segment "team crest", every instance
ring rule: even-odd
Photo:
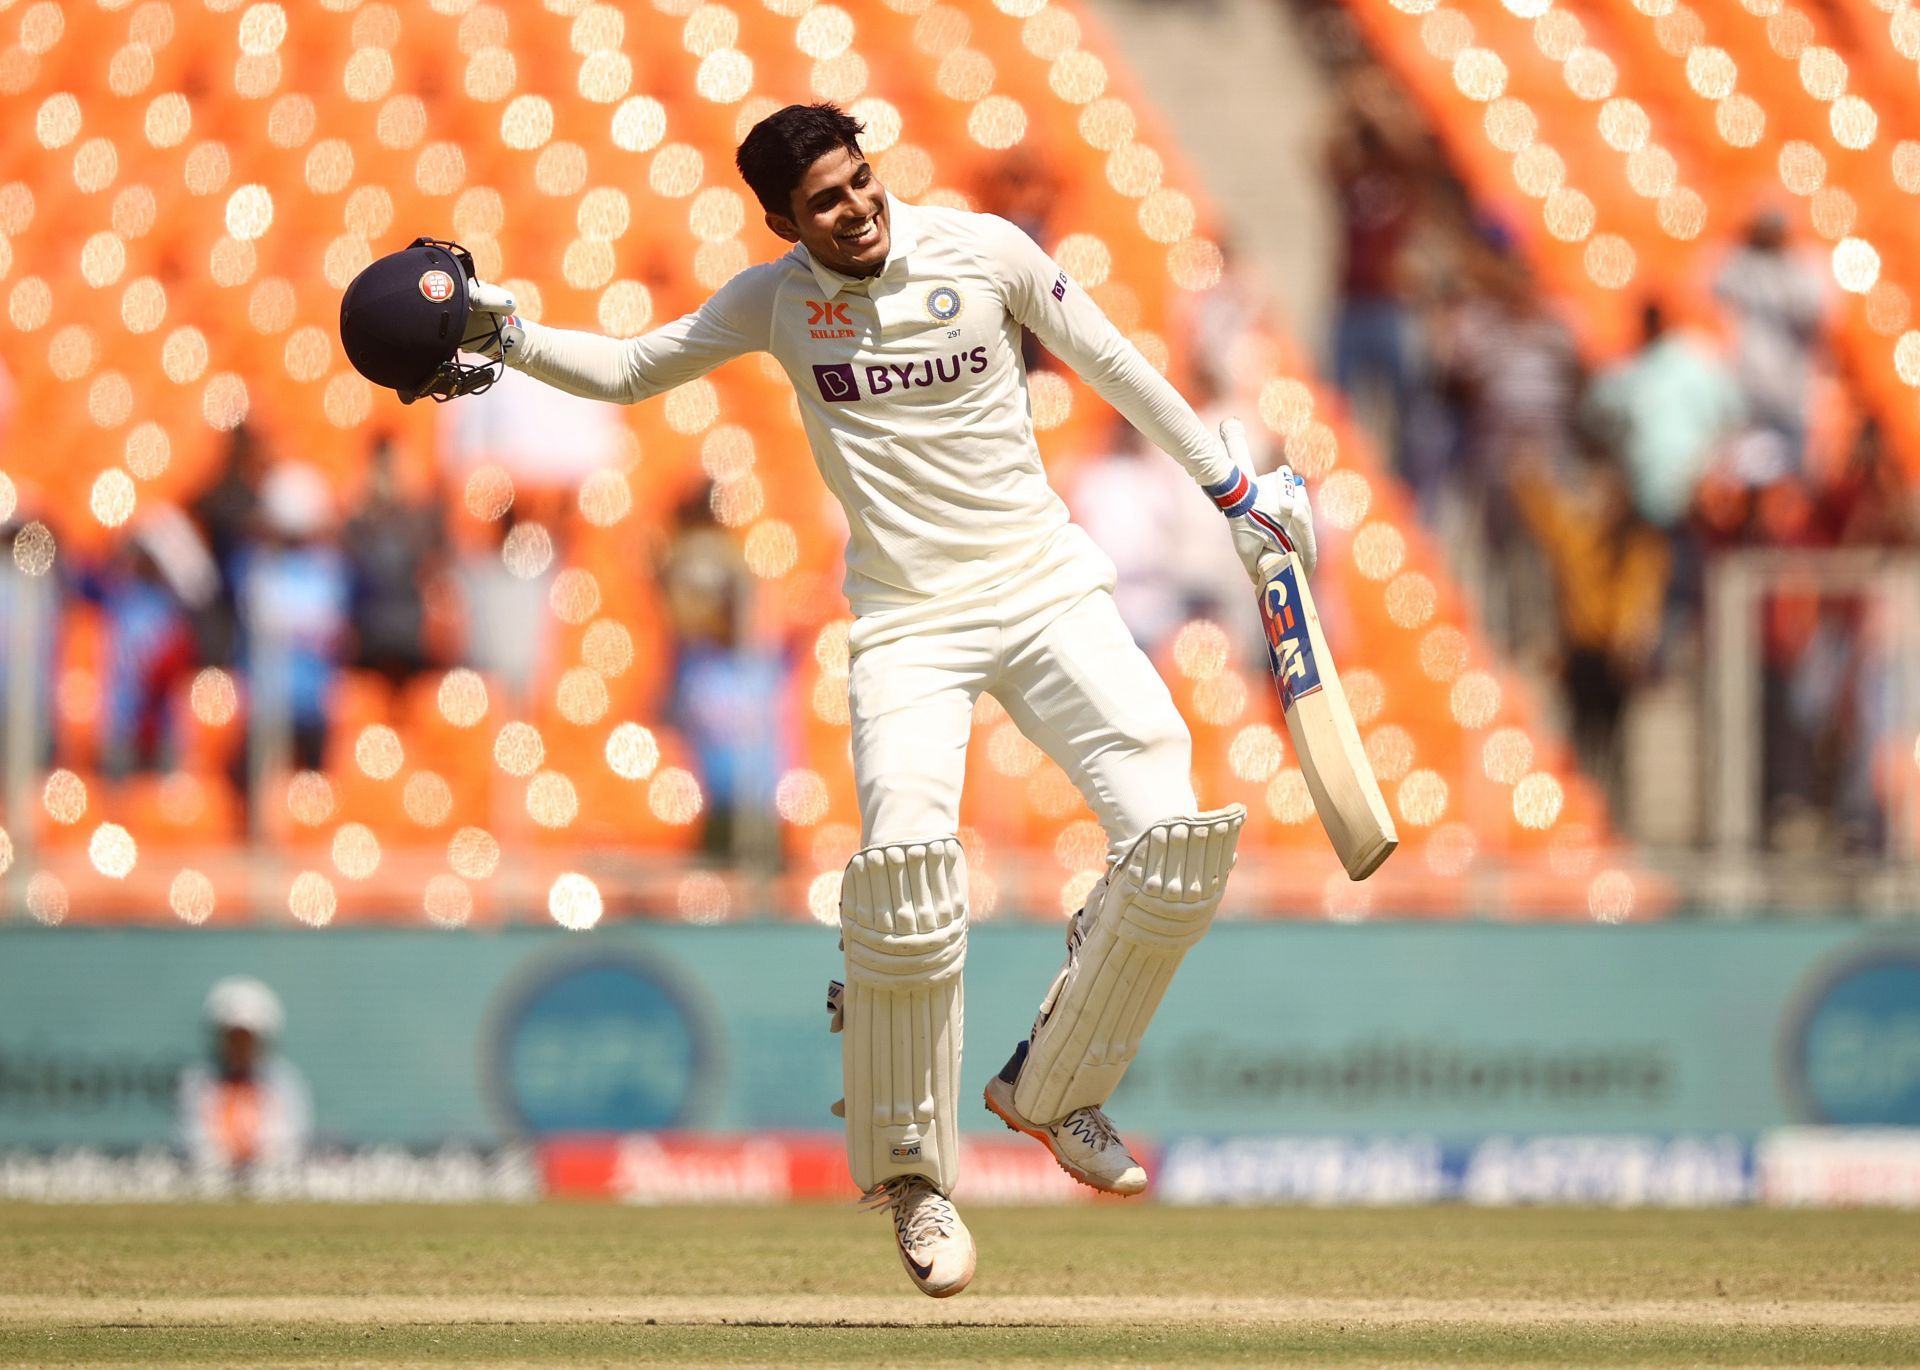
[[[941,285],[931,289],[926,298],[927,310],[932,319],[940,323],[950,322],[962,312],[962,300],[957,290],[949,285]]]
[[[446,302],[454,293],[455,284],[451,275],[443,270],[436,269],[428,271],[421,276],[418,283],[421,292],[425,298],[436,303]]]

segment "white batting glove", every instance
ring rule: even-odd
[[[1310,507],[1304,484],[1286,464],[1256,481],[1242,423],[1230,417],[1220,424],[1220,437],[1235,470],[1226,480],[1207,488],[1207,492],[1227,516],[1236,550],[1256,587],[1263,587],[1271,574],[1272,566],[1288,549],[1297,553],[1303,569],[1310,574],[1318,558]]]
[[[465,333],[460,344],[461,350],[486,356],[492,360],[506,360],[519,345],[525,336],[517,317],[514,297],[503,288],[486,283],[476,278],[468,282],[469,315]]]

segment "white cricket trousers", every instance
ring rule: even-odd
[[[1002,623],[948,628],[937,625],[861,650],[851,662],[850,697],[853,755],[865,846],[919,842],[956,834],[974,702],[983,691],[996,697],[1023,734],[1060,765],[1084,795],[1107,833],[1110,849],[1124,846],[1157,821],[1198,811],[1191,775],[1191,738],[1163,680],[1125,628],[1110,594],[1101,588],[1062,606],[1058,602]]]

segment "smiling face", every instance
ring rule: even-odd
[[[808,167],[789,197],[789,214],[766,214],[767,226],[785,241],[801,243],[817,262],[845,276],[862,277],[877,274],[885,264],[890,245],[888,196],[866,160],[846,148],[837,148],[819,157]]]

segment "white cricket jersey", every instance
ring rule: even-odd
[[[816,465],[844,509],[849,530],[844,590],[857,617],[855,647],[890,639],[929,621],[997,621],[1011,604],[1067,601],[1113,582],[1113,566],[1078,527],[1046,479],[1035,438],[1019,336],[1022,324],[1205,487],[1232,481],[1234,466],[1185,401],[1030,237],[999,216],[909,205],[889,196],[891,245],[883,270],[868,279],[845,278],[814,261],[804,247],[740,273],[696,311],[633,340],[619,341],[529,324],[510,364],[571,393],[631,403],[662,393],[746,352],[771,351],[791,378]]]

